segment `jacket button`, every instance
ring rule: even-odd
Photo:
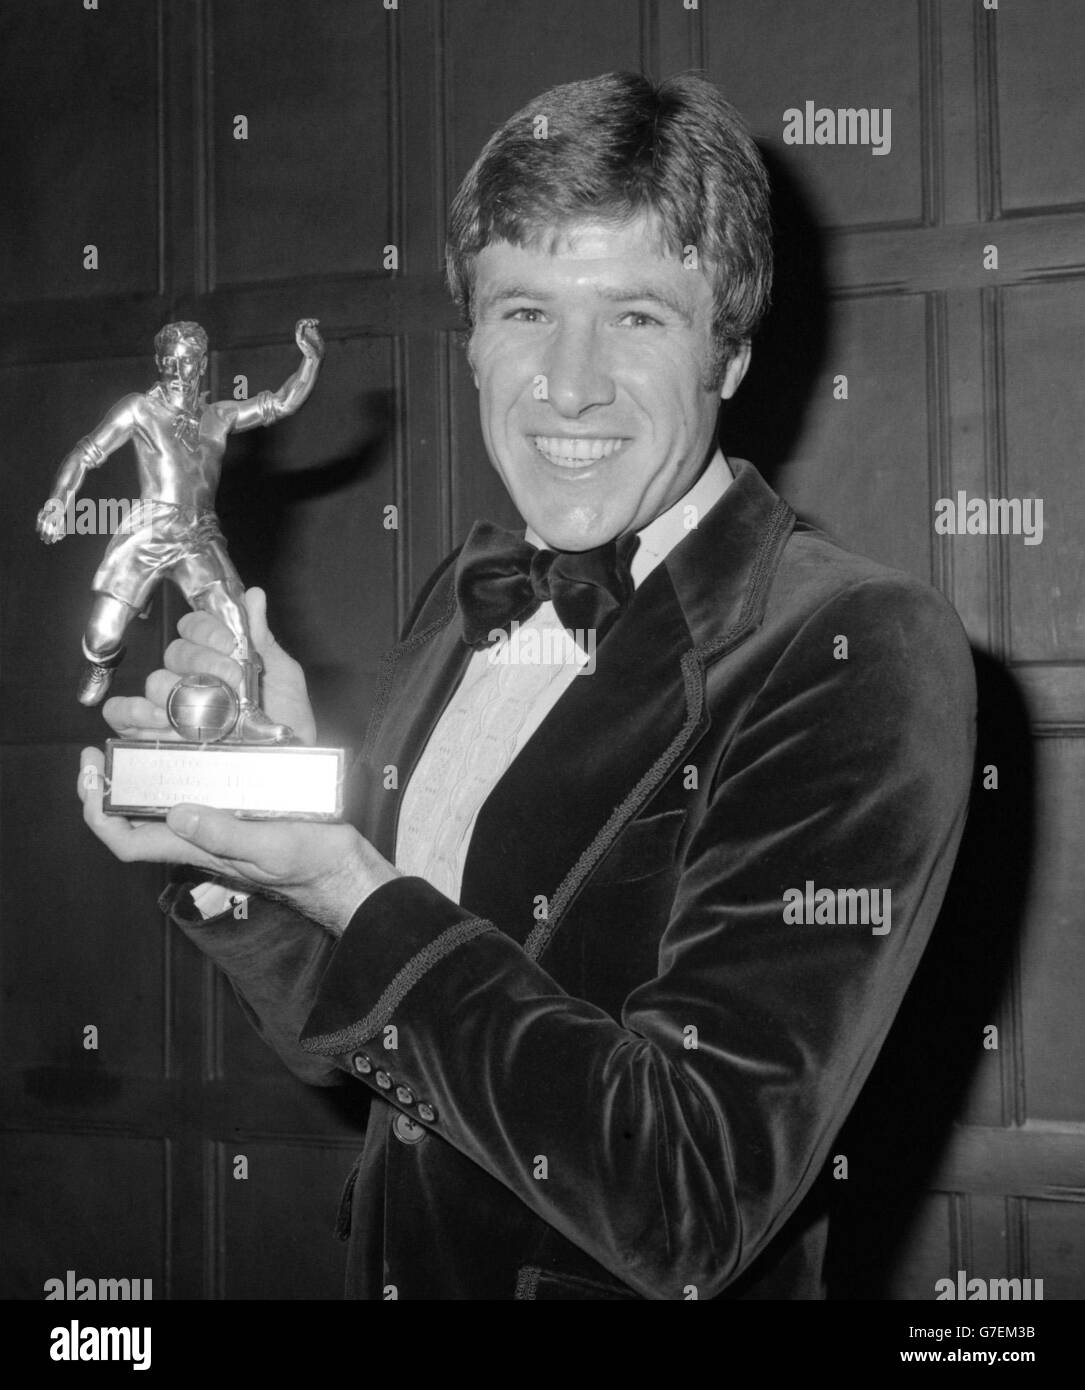
[[[392,1085],[392,1080],[388,1073],[378,1070],[375,1074],[374,1078],[377,1084],[381,1089],[386,1090],[390,1089]]]
[[[428,1122],[433,1122],[436,1118],[436,1113],[432,1105],[423,1102],[418,1105],[418,1113],[420,1118]]]
[[[352,1060],[354,1069],[358,1074],[367,1075],[372,1071],[372,1061],[364,1054],[360,1053],[354,1055]]]
[[[393,1121],[393,1130],[398,1140],[406,1144],[417,1144],[426,1136],[426,1129],[410,1117],[401,1112],[397,1112]]]
[[[399,1084],[395,1089],[395,1095],[398,1102],[404,1105],[413,1105],[415,1099],[412,1091],[407,1087]]]

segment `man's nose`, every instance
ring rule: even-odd
[[[611,404],[615,397],[614,384],[605,360],[605,351],[593,325],[562,325],[548,352],[545,372],[548,399],[557,412],[567,418],[575,418],[593,406]]]

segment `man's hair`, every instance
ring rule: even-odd
[[[183,342],[197,347],[202,357],[207,354],[209,342],[207,334],[200,324],[193,321],[176,321],[164,325],[155,336],[154,345],[156,357],[161,357],[174,345]]]
[[[473,327],[475,258],[488,243],[501,240],[527,248],[550,246],[574,223],[589,217],[621,225],[646,212],[656,219],[666,251],[683,257],[692,246],[713,287],[714,380],[718,381],[735,351],[749,339],[767,306],[773,276],[767,173],[741,117],[709,82],[688,74],[657,84],[638,74],[617,72],[553,88],[531,101],[495,132],[464,179],[450,209],[446,256],[448,285],[467,324]]]

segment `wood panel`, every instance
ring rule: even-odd
[[[924,146],[920,6],[914,3],[888,6],[876,0],[839,0],[832,9],[830,38],[827,13],[816,4],[754,5],[744,0],[705,5],[707,73],[745,116],[756,138],[816,196],[816,213],[822,225],[847,226],[920,222],[924,215],[923,154]],[[873,155],[871,145],[784,144],[784,112],[797,107],[805,113],[807,100],[817,108],[891,109],[889,152]]]
[[[24,1081],[63,1104],[76,1098],[84,1114],[91,1118],[102,1098],[119,1089],[121,1076],[162,1074],[164,1057],[163,1026],[165,981],[162,928],[154,921],[153,898],[163,875],[154,865],[140,865],[130,872],[97,842],[89,843],[75,786],[79,761],[78,745],[9,744],[1,751],[6,809],[0,829],[0,865],[6,897],[2,1029],[5,1065],[39,1068]],[[123,972],[108,967],[120,957],[126,962]],[[83,1034],[88,1025],[98,1030],[95,1039]],[[67,1079],[49,1071],[50,1067],[64,1069]]]
[[[397,240],[394,220],[395,198],[391,184],[394,123],[389,123],[390,99],[389,35],[396,18],[379,5],[358,5],[355,0],[321,0],[320,5],[269,5],[258,0],[234,0],[209,6],[209,126],[206,136],[212,167],[212,285],[380,270],[384,245]],[[247,139],[236,138],[238,115],[247,120]]]
[[[90,11],[67,0],[35,0],[34,5],[6,5],[0,19],[0,51],[6,52],[9,75],[0,95],[0,148],[5,185],[5,231],[0,240],[0,299],[23,302],[44,298],[94,297],[113,292],[153,292],[159,276],[161,186],[158,158],[159,91],[157,57],[161,5],[143,0],[115,0],[105,11]],[[84,269],[84,247],[97,247],[98,269]]]
[[[1032,1201],[1027,1204],[1026,1213],[1029,1241],[1029,1269],[1033,1278],[1044,1278],[1044,1300],[1080,1300],[1082,1288],[1085,1284],[1085,1203],[1046,1201]]]
[[[1008,1248],[1011,1223],[1010,1203],[1003,1197],[992,1197],[973,1195],[968,1200],[966,1210],[967,1221],[966,1234],[960,1267],[988,1278],[1010,1278],[1011,1261]],[[956,1277],[956,1270],[946,1269],[945,1277]]]
[[[1073,277],[1009,289],[1001,293],[1001,332],[1005,418],[1004,487],[997,496],[1042,499],[1044,516],[1043,541],[1027,546],[1021,537],[1006,537],[1002,542],[1006,568],[1010,655],[1018,661],[1085,661],[1085,546],[1085,494],[1081,470],[1085,462],[1085,396],[1081,388],[1081,351],[1085,321],[1085,277]]]
[[[164,1295],[166,1256],[162,1215],[167,1199],[165,1151],[161,1141],[60,1131],[40,1134],[0,1132],[0,1220],[4,1233],[2,1282],[5,1297],[41,1301],[45,1296],[45,1282],[74,1270],[76,1277],[150,1279],[155,1299]],[[112,1176],[109,1183],[101,1182],[104,1172]],[[63,1219],[49,1219],[54,1212]]]
[[[638,70],[642,64],[641,7],[618,0],[595,0],[588,6],[580,0],[552,0],[544,7],[511,5],[501,0],[443,0],[445,48],[443,66],[449,170],[448,189],[453,192],[493,131],[518,108],[547,88],[617,69]]]
[[[933,520],[928,383],[931,367],[928,345],[927,308],[923,296],[892,295],[837,299],[833,304],[823,367],[813,386],[800,451],[778,478],[785,495],[800,514],[829,531],[846,546],[928,581],[932,578]],[[839,376],[846,377],[847,399],[836,399],[834,383]]]
[[[1075,0],[1032,0],[1027,6],[1007,5],[998,13],[997,24],[987,22],[996,47],[997,107],[1001,206],[1006,212],[1085,203],[1085,166],[1081,158],[1081,44],[1075,37],[1081,11]]]
[[[1081,809],[1085,804],[1085,739],[1045,739],[1039,746],[1037,765],[1037,845],[1026,924],[1020,944],[1022,977],[1021,1026],[1024,1032],[1025,1113],[1030,1120],[1079,1121],[1085,1112],[1085,1031],[1082,1027],[1082,1000],[1085,996],[1085,936],[1080,929],[1085,889],[1085,860],[1081,852]]]
[[[345,1271],[345,1246],[333,1237],[340,1189],[353,1163],[352,1151],[308,1144],[275,1142],[241,1135],[212,1147],[219,1202],[217,1296],[230,1299],[340,1299]],[[247,1160],[247,1178],[236,1178],[238,1155]]]

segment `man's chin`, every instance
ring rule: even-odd
[[[589,522],[572,522],[567,518],[559,520],[541,517],[533,520],[529,514],[525,516],[528,526],[544,543],[548,549],[570,552],[580,552],[594,549],[621,535],[627,528],[618,517],[600,517]]]

